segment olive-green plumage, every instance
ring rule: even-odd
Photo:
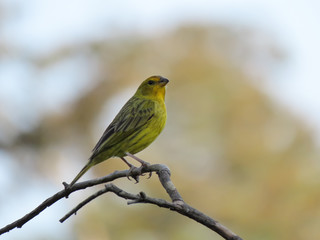
[[[152,143],[162,131],[165,125],[167,114],[164,100],[165,98],[165,87],[169,80],[160,76],[152,76],[142,82],[133,97],[130,98],[107,128],[94,148],[91,156],[88,162],[74,179],[69,186],[70,187],[90,168],[95,165],[112,157],[123,157],[127,155],[126,153],[134,154],[140,152]]]

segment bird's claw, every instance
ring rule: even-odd
[[[151,164],[147,163],[145,163],[143,164],[139,168],[132,165],[129,170],[127,174],[127,178],[131,181],[130,177],[132,177],[136,182],[137,184],[139,181],[139,176],[143,176],[146,174],[142,173],[143,169],[144,168],[149,166]],[[151,178],[152,174],[152,172],[149,172],[149,175],[147,179]]]
[[[134,183],[138,183],[139,181],[139,176],[141,172],[142,171],[138,170],[140,169],[132,165],[131,167],[130,165],[130,168],[127,174],[127,178],[131,181],[130,177],[132,177],[136,182]]]
[[[143,168],[145,168],[151,165],[149,164],[151,163],[145,162],[144,161],[140,168],[140,170],[142,173]],[[149,177],[148,175],[147,179],[150,179],[152,175],[152,172],[149,172]],[[141,173],[141,177],[142,176],[143,176],[146,175]]]

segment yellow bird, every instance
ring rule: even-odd
[[[129,156],[140,162],[143,166],[147,163],[134,156],[134,155],[147,147],[156,139],[163,129],[165,125],[167,116],[165,102],[166,85],[170,80],[160,76],[151,76],[141,83],[136,92],[122,108],[111,123],[107,128],[94,148],[91,156],[88,162],[73,180],[68,187],[70,187],[75,184],[82,175],[91,167],[112,157],[119,157],[127,164],[131,167],[134,167],[123,157]]]

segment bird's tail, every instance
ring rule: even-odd
[[[71,187],[76,183],[83,174],[87,172],[89,168],[91,168],[94,164],[93,165],[91,161],[87,163],[83,168],[77,175],[69,185],[68,187],[70,188]]]

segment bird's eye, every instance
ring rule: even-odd
[[[148,83],[149,85],[153,85],[155,82],[151,80],[149,80]]]

